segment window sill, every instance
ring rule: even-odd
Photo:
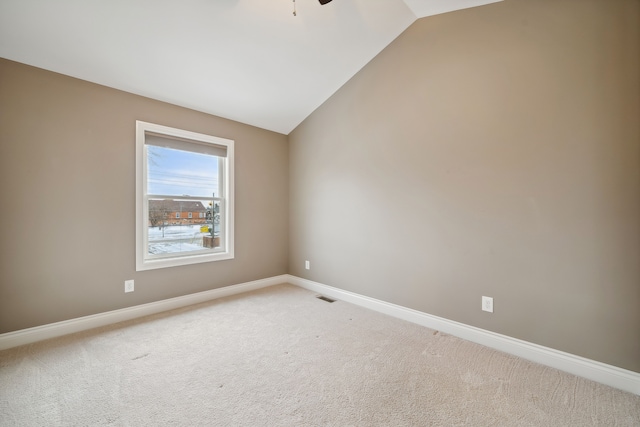
[[[165,258],[147,259],[137,263],[136,267],[136,271],[141,271],[172,267],[202,263],[220,261],[234,259],[234,254],[231,252],[215,252],[217,253],[212,253],[182,256],[178,257]]]

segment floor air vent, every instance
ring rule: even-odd
[[[330,303],[336,302],[335,301],[337,300],[334,300],[325,296],[320,295],[316,297],[319,299]]]

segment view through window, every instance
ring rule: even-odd
[[[233,254],[233,235],[231,225],[232,190],[229,172],[232,165],[233,142],[225,139],[138,122],[138,142],[141,185],[138,184],[138,200],[140,207],[138,226],[138,243],[137,266],[139,270],[231,258]]]

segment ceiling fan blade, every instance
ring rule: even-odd
[[[323,5],[324,5],[332,1],[333,0],[319,0],[320,4]]]

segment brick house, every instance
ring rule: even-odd
[[[177,225],[202,224],[206,223],[206,214],[207,210],[201,202],[197,201],[169,200],[149,200],[149,226],[157,226],[161,225],[165,222],[170,225]]]

